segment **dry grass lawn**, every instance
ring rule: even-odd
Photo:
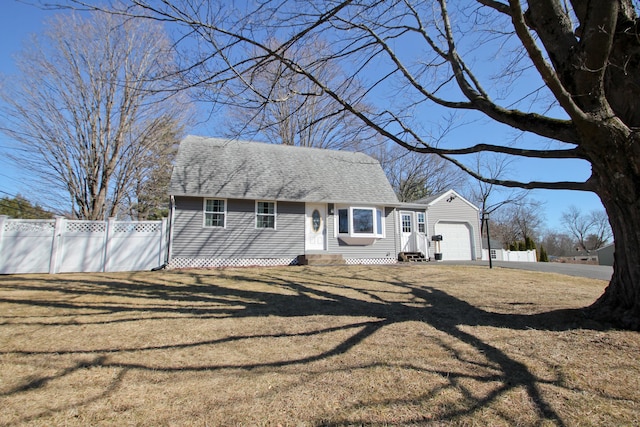
[[[640,425],[640,333],[612,330],[584,319],[579,309],[597,299],[607,283],[552,274],[434,264],[405,266],[292,267],[95,274],[0,276],[0,425],[4,425],[303,426],[389,425],[566,426]]]

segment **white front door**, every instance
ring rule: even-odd
[[[414,227],[414,217],[413,212],[400,212],[401,243],[401,252],[415,252],[416,250],[415,244]]]
[[[326,250],[326,205],[320,204],[306,204],[305,221],[305,251],[321,251]]]

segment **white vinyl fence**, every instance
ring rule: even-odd
[[[58,218],[54,220],[38,220],[10,219],[5,216],[0,216],[0,274],[82,272],[104,272],[150,270],[164,264],[166,259],[168,230],[166,218],[161,221],[117,221],[113,219],[106,221],[91,221],[69,220]]]
[[[513,251],[501,249],[492,249],[492,259],[499,261],[524,262],[537,262],[537,254],[535,250],[519,251]],[[488,260],[488,250],[483,248],[482,253],[482,260]]]

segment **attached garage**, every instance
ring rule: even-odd
[[[474,260],[481,259],[482,255],[480,229],[479,209],[452,189],[443,193],[415,202],[426,205],[427,219],[428,226],[426,236],[431,239],[428,252],[431,259],[439,258],[435,254],[442,254],[442,260]],[[432,236],[442,236],[442,240],[434,240]]]
[[[471,226],[467,223],[441,221],[435,224],[435,234],[443,236],[440,242],[440,249],[443,260],[473,260],[472,235],[472,231]]]

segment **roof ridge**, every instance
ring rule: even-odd
[[[313,150],[324,154],[331,153],[348,156],[365,156],[378,163],[380,162],[367,152],[347,150],[340,150],[329,148],[311,147],[267,142],[241,139],[220,137],[208,137],[188,134],[180,143],[190,140],[202,142],[209,142],[223,144],[229,143],[250,144],[263,147],[269,147],[274,149],[293,150]]]

